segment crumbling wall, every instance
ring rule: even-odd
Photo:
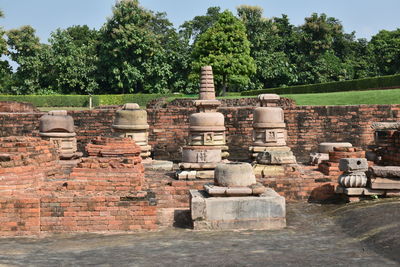
[[[130,139],[98,138],[92,143],[87,146],[88,153],[91,157],[82,159],[70,172],[65,172],[65,166],[60,166],[54,145],[47,141],[32,137],[7,137],[0,140],[0,219],[2,223],[0,227],[0,236],[31,235],[46,232],[79,232],[147,230],[157,229],[157,215],[155,195],[150,190],[144,191],[144,169],[140,155],[140,148]]]

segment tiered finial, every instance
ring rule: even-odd
[[[210,66],[204,66],[201,68],[200,89],[200,95],[199,99],[202,100],[215,100],[215,91],[213,74],[212,67]]]

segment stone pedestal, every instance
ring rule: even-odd
[[[195,230],[216,230],[239,229],[279,229],[286,226],[285,213],[285,199],[272,190],[256,182],[252,167],[249,163],[229,163],[225,164],[218,164],[215,169],[215,175],[214,184],[206,184],[203,190],[190,190],[191,203],[191,214]]]
[[[286,144],[287,134],[286,125],[284,121],[284,113],[282,108],[278,107],[280,96],[273,94],[264,94],[259,96],[260,106],[254,110],[253,117],[253,141],[252,145],[249,149],[252,160],[257,162],[257,168],[260,169],[260,166],[276,166],[275,171],[280,170],[284,170],[284,168],[279,168],[278,166],[290,164],[297,164],[296,159],[291,150]],[[285,173],[278,173],[279,177]],[[267,170],[269,168],[263,168],[263,170]],[[263,171],[260,172],[262,175]]]
[[[140,109],[139,105],[135,103],[127,103],[121,109],[117,110],[115,118],[112,127],[114,131],[114,136],[119,137],[127,137],[133,139],[137,145],[139,145],[141,149],[141,158],[145,159],[149,158],[151,154],[151,147],[148,143],[148,132],[149,126],[147,122],[147,114],[146,110]]]
[[[40,137],[51,142],[56,146],[58,153],[60,159],[74,159],[78,158],[82,156],[82,152],[77,152],[77,145],[76,134],[74,131],[74,122],[72,117],[67,115],[67,110],[56,110],[54,111],[50,111],[45,115],[40,118],[39,133]]]
[[[207,179],[214,178],[214,169],[217,163],[221,162],[229,156],[225,133],[224,116],[216,110],[221,103],[215,99],[215,91],[212,70],[211,66],[206,66],[201,68],[201,83],[200,87],[199,100],[193,101],[197,109],[197,113],[189,115],[189,129],[188,146],[182,147],[182,161],[179,165],[180,170],[176,174],[177,179]]]
[[[243,229],[253,229],[262,230],[281,229],[286,227],[286,220],[285,199],[271,189],[267,188],[266,192],[257,197],[252,196],[234,197],[212,197],[204,191],[190,190],[190,199],[191,215],[193,222],[194,230],[220,230]]]

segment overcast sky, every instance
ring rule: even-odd
[[[187,20],[191,19],[197,15],[204,15],[209,6],[219,6],[223,9],[229,9],[236,14],[235,7],[242,4],[263,6],[265,17],[272,17],[287,14],[292,24],[299,25],[304,22],[304,18],[314,12],[325,14],[338,18],[342,23],[346,32],[356,31],[357,38],[368,38],[377,33],[382,29],[393,30],[400,27],[400,0],[269,0],[198,0],[194,1],[186,0],[141,0],[141,5],[150,10],[166,12],[171,22],[177,27]],[[58,28],[66,28],[73,25],[87,25],[92,28],[100,28],[111,14],[111,9],[116,0],[0,0],[0,8],[5,14],[5,18],[0,20],[0,25],[7,29],[16,28],[25,25],[32,25],[36,30],[42,42],[47,42],[51,32]]]

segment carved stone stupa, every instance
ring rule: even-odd
[[[53,111],[49,111],[48,114],[44,115],[40,118],[39,130],[39,134],[42,139],[48,140],[56,146],[60,159],[70,159],[77,158],[82,156],[82,152],[77,152],[77,143],[76,134],[74,128],[74,121],[72,117],[68,115],[66,110],[55,110]]]
[[[140,109],[139,105],[135,103],[127,103],[121,109],[117,110],[115,118],[112,127],[114,131],[114,136],[119,137],[128,137],[134,140],[136,144],[140,146],[141,150],[141,154],[140,154],[143,159],[149,158],[151,153],[151,147],[148,143],[148,135],[149,126],[147,120],[147,114],[146,110]]]
[[[215,97],[215,92],[213,75],[211,66],[206,66],[201,68],[201,80],[199,98],[193,102],[197,109],[197,113],[191,114],[189,118],[189,132],[188,145],[182,148],[182,163],[178,164],[181,170],[177,172],[177,178],[180,179],[213,178],[216,165],[224,158],[229,156],[227,151],[224,120],[224,115],[216,111],[220,103]]]

